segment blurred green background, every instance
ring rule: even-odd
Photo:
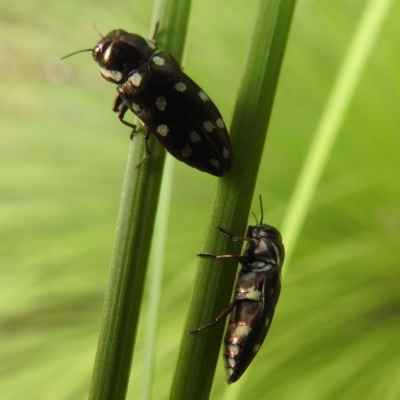
[[[48,0],[10,2],[0,0],[0,162],[1,168],[0,191],[0,398],[6,400],[72,400],[87,398],[129,143],[129,131],[110,110],[116,92],[114,86],[101,78],[89,52],[60,62],[59,58],[76,50],[93,47],[99,40],[92,23],[104,34],[117,27],[150,36],[152,3],[141,0],[52,2]],[[283,291],[269,336],[247,373],[246,399],[400,399],[400,194],[399,183],[400,161],[400,82],[398,45],[400,4],[395,1],[365,69],[316,194],[285,277]],[[337,72],[366,3],[358,0],[299,0],[284,62],[256,193],[263,194],[266,222],[280,227],[288,202]],[[200,249],[215,179],[176,161],[175,166],[163,284],[154,399],[166,399],[193,280],[196,256]],[[256,1],[220,0],[193,1],[184,66],[186,72],[211,96],[229,127],[256,7]],[[143,347],[147,329],[144,322],[139,330],[128,398],[137,400],[141,391]],[[222,359],[216,375],[212,399],[219,399],[226,388]],[[259,215],[257,197],[252,208]]]

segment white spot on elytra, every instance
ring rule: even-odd
[[[132,106],[131,107],[134,112],[138,112],[142,109],[141,108],[137,103],[132,103]]]
[[[153,62],[158,66],[163,66],[165,65],[165,61],[162,57],[158,56],[154,56],[156,57],[153,57]]]
[[[165,97],[161,96],[157,98],[156,103],[155,103],[158,110],[163,111],[164,111],[167,104]]]
[[[174,85],[174,87],[175,89],[180,92],[184,92],[187,88],[186,84],[182,83],[184,82],[179,82]]]
[[[168,134],[169,130],[168,126],[166,125],[161,125],[157,127],[157,133],[162,136],[164,137]]]
[[[201,141],[201,137],[197,132],[193,131],[189,134],[191,140],[193,143],[197,143]]]
[[[227,375],[226,379],[228,383],[229,382],[234,373],[234,370],[231,368],[227,368]]]
[[[139,72],[135,72],[129,79],[132,83],[134,86],[139,87],[141,83],[142,79],[142,77]]]
[[[230,157],[230,153],[229,153],[228,149],[224,148],[222,153],[224,158],[224,159],[228,159]]]
[[[154,42],[150,40],[146,40],[146,41],[148,45],[151,49],[155,50],[157,47]]]
[[[187,158],[191,156],[192,152],[192,149],[187,143],[184,148],[183,148],[181,153],[184,158]]]
[[[256,353],[258,352],[261,346],[260,344],[256,344],[253,348],[253,352]]]
[[[248,287],[245,297],[252,300],[259,301],[261,298],[261,292],[258,290],[253,286],[249,288]]]
[[[198,94],[200,98],[204,101],[208,101],[210,100],[208,96],[207,96],[205,92],[201,91],[199,91]]]
[[[220,118],[216,120],[216,123],[218,127],[222,129],[222,128],[226,128],[225,127],[224,121]]]
[[[229,347],[229,353],[234,356],[236,356],[239,352],[240,349],[238,345],[234,344],[231,344]]]
[[[267,328],[270,324],[270,319],[268,318],[267,317],[265,321],[265,325]]]
[[[203,123],[203,127],[204,127],[206,131],[211,132],[212,132],[214,128],[215,128],[213,123],[210,121],[206,121]]]
[[[214,167],[218,169],[219,167],[220,169],[220,165],[219,161],[214,158],[210,159],[209,161],[212,167]]]
[[[103,77],[113,80],[114,82],[118,82],[122,80],[122,74],[118,71],[114,70],[110,70],[103,67],[99,67],[100,72]]]
[[[232,368],[234,367],[236,363],[234,359],[232,358],[227,358],[226,360],[229,367]]]
[[[240,325],[238,326],[237,326],[234,332],[234,335],[237,336],[247,336],[252,329],[250,326],[246,325]]]

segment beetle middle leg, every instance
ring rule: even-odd
[[[237,260],[238,262],[242,264],[242,263],[246,262],[246,258],[240,255],[232,255],[228,254],[222,255],[216,255],[209,253],[198,253],[197,256],[200,257],[209,257],[217,259],[229,259],[233,258]]]
[[[142,160],[137,164],[135,168],[138,169],[142,167],[142,166],[146,164],[150,157],[150,150],[148,145],[148,141],[150,136],[150,132],[149,128],[145,127],[145,131],[146,130],[144,138],[145,146],[146,153]],[[132,134],[133,136],[133,131]]]
[[[246,298],[242,298],[244,299],[236,299],[229,303],[227,307],[216,317],[214,321],[210,323],[195,329],[190,330],[189,333],[192,334],[208,329],[216,325],[224,320],[227,315],[231,314],[233,310],[239,303],[244,302],[249,302],[249,301],[253,302],[257,300]]]

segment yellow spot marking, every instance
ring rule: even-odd
[[[252,329],[252,328],[246,325],[239,325],[235,330],[234,335],[237,336],[247,336]]]
[[[157,133],[164,137],[168,134],[169,130],[168,126],[166,125],[161,125],[157,127]]]

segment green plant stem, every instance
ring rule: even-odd
[[[282,60],[295,3],[295,0],[260,0],[258,4],[257,17],[252,41],[242,79],[231,129],[232,146],[235,152],[235,165],[232,171],[218,181],[202,251],[217,254],[240,254],[241,243],[231,243],[226,236],[217,233],[216,226],[221,226],[236,236],[242,236],[245,231],[262,154]],[[218,261],[208,258],[199,258],[197,271],[187,319],[183,333],[180,351],[173,384],[170,399],[207,399],[210,393],[222,336],[223,324],[204,332],[190,336],[189,331],[213,320],[229,302],[236,273],[237,261]]]
[[[392,0],[371,0],[366,4],[365,9],[348,49],[319,122],[311,145],[300,173],[283,222],[282,233],[286,249],[284,275],[289,265],[297,240],[328,159],[343,122],[367,61],[375,44],[377,36],[388,13]]]
[[[151,213],[145,210],[156,209],[165,156],[162,147],[151,145],[151,159],[146,165],[139,169],[135,169],[144,155],[141,135],[138,135],[131,145],[125,180],[121,207],[110,272],[103,313],[103,317],[95,363],[91,390],[89,399],[125,399],[138,321],[149,250],[155,213]]]
[[[149,286],[147,298],[148,307],[147,312],[146,347],[145,351],[143,392],[142,399],[147,400],[152,398],[152,385],[154,376],[157,334],[158,328],[162,277],[164,269],[165,246],[166,246],[170,200],[172,187],[173,164],[175,160],[167,156],[161,190],[159,207],[157,211],[157,216],[149,266]]]
[[[377,35],[387,13],[392,0],[371,0],[366,6],[358,27],[350,44],[346,55],[315,133],[314,140],[305,161],[283,222],[282,235],[286,249],[284,275],[286,272],[301,228],[303,224],[324,168],[336,139],[368,57],[374,45]],[[225,391],[223,400],[234,400],[242,398],[246,387],[248,378],[252,374],[245,374],[233,388]]]
[[[145,277],[158,201],[165,158],[165,151],[152,137],[149,141],[150,159],[140,168],[136,168],[145,155],[144,142],[138,133],[131,144],[114,247],[99,339],[89,399],[94,400],[124,400],[126,395],[144,285]],[[164,49],[168,51],[175,50],[174,55],[179,63],[181,59],[190,6],[190,1],[167,0],[158,2],[155,11],[157,16],[156,20],[160,22],[159,31]]]

